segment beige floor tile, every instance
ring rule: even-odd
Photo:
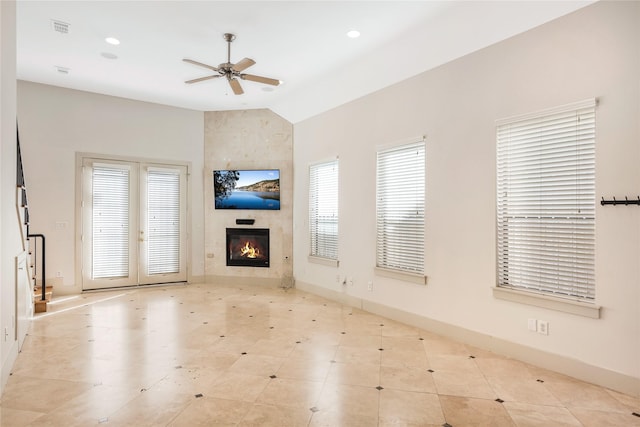
[[[4,407],[0,407],[0,426],[24,427],[29,425],[40,417],[46,417],[45,413],[25,410],[16,409]]]
[[[584,427],[599,427],[603,426],[616,427],[636,427],[640,426],[640,417],[633,415],[632,411],[616,413],[618,412],[592,410],[585,408],[569,408],[569,411],[581,422]]]
[[[258,354],[247,354],[241,356],[229,369],[230,372],[240,373],[264,377],[268,377],[277,373],[285,360],[284,358]]]
[[[498,397],[504,401],[526,403],[537,405],[556,406],[562,406],[561,402],[550,393],[544,384],[530,378],[528,379],[513,378],[504,377],[485,377]]]
[[[54,410],[70,400],[92,389],[92,385],[87,383],[54,379],[40,378],[35,378],[18,375],[12,375],[7,382],[2,398],[2,407],[21,410],[46,413]]]
[[[195,399],[170,422],[167,426],[176,427],[214,426],[235,426],[241,421],[248,412],[252,405],[246,402],[208,397],[204,397]]]
[[[442,425],[445,421],[444,415],[437,394],[404,391],[387,389],[380,390],[380,399],[379,420],[381,425],[400,425],[404,424],[413,425]]]
[[[380,349],[359,347],[339,346],[337,349],[334,360],[341,363],[366,364],[380,364],[382,351]]]
[[[440,400],[447,423],[455,427],[468,425],[494,427],[511,426],[515,425],[505,407],[500,403],[492,400],[469,398],[453,396],[444,396],[440,395]],[[554,425],[548,423],[547,427]]]
[[[577,427],[582,425],[566,408],[560,407],[554,407],[511,402],[504,402],[504,406],[518,427],[546,427],[550,426],[559,427]]]
[[[329,361],[334,360],[338,347],[337,345],[318,344],[307,342],[301,342],[294,348],[289,357],[292,358],[306,359],[322,361]]]
[[[402,368],[383,366],[380,369],[380,385],[386,389],[390,389],[406,391],[436,393],[436,388],[431,374],[426,369],[416,368]]]
[[[380,364],[372,364],[360,363],[356,364],[348,363],[338,363],[332,364],[328,375],[326,379],[326,383],[333,383],[347,385],[355,385],[372,387],[376,387],[380,385]]]
[[[336,414],[343,414],[347,416],[374,417],[377,419],[379,404],[379,392],[376,388],[326,383],[323,389],[317,404],[315,407],[322,411],[327,411]]]
[[[269,377],[264,377],[231,372],[228,372],[223,375],[214,381],[209,392],[211,396],[226,399],[240,400],[250,402],[254,402],[263,391],[269,382]]]
[[[326,378],[332,364],[329,360],[300,359],[289,357],[281,366],[277,373],[278,378],[298,379],[312,381],[324,381]]]
[[[323,386],[323,382],[318,382],[289,379],[273,378],[267,385],[262,393],[256,398],[256,403],[270,405],[283,406],[301,408],[309,408],[313,406],[318,399]]]
[[[267,405],[261,404],[255,404],[245,416],[243,420],[238,425],[238,427],[298,427],[307,426],[313,413],[307,408],[294,408],[286,406]]]
[[[313,413],[309,426],[310,427],[334,427],[341,426],[364,427],[378,427],[378,420],[377,413],[367,415],[355,414],[347,412],[335,411],[327,411],[323,410]]]
[[[140,391],[139,395],[121,408],[101,421],[109,426],[132,426],[141,427],[162,425],[166,425],[187,407],[192,401],[196,399],[194,395],[179,394],[162,390],[148,389],[150,390]]]
[[[471,374],[466,372],[450,371],[436,371],[432,374],[438,394],[442,395],[453,396],[471,397],[475,398],[492,400],[498,398],[496,394],[489,384],[484,376]]]

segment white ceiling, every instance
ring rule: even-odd
[[[342,104],[534,27],[585,6],[593,1],[236,1],[41,1],[19,0],[17,4],[17,79],[203,111],[268,108],[294,123]],[[238,36],[231,46],[231,61],[235,63],[247,56],[257,62],[244,72],[283,80],[284,84],[274,87],[242,80],[244,95],[235,96],[224,79],[215,79],[189,85],[183,81],[212,74],[205,69],[181,61],[187,58],[215,66],[226,61],[227,51],[223,35],[226,31]],[[52,19],[70,24],[68,35],[53,31]],[[349,29],[358,29],[362,35],[356,39],[345,37]],[[117,37],[122,43],[114,47],[103,40],[109,36]],[[116,54],[117,59],[106,59],[102,53]],[[68,74],[59,73],[57,67],[68,68]]]

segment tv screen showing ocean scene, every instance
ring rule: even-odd
[[[280,210],[280,182],[278,169],[266,169],[264,170],[213,170],[213,177],[215,204],[215,209],[275,210]]]

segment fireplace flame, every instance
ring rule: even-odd
[[[260,254],[259,249],[252,246],[251,246],[249,242],[246,242],[244,246],[240,249],[241,256],[244,256],[248,258],[258,258]]]

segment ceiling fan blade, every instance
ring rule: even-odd
[[[234,78],[229,78],[231,79],[228,79],[230,85],[235,95],[240,95],[244,93],[244,92],[238,80]]]
[[[280,80],[265,77],[248,74],[241,74],[240,77],[245,80],[253,81],[270,85],[277,86],[280,84]]]
[[[243,59],[239,61],[239,62],[232,66],[232,70],[239,72],[244,70],[255,64],[255,61],[249,58],[243,58]]]
[[[212,66],[199,62],[189,59],[184,58],[183,61],[186,62],[199,66],[215,71],[219,71],[220,70],[216,67]]]
[[[185,83],[190,84],[199,82],[207,80],[221,77],[220,73],[215,75],[207,76],[190,80],[185,81]]]

